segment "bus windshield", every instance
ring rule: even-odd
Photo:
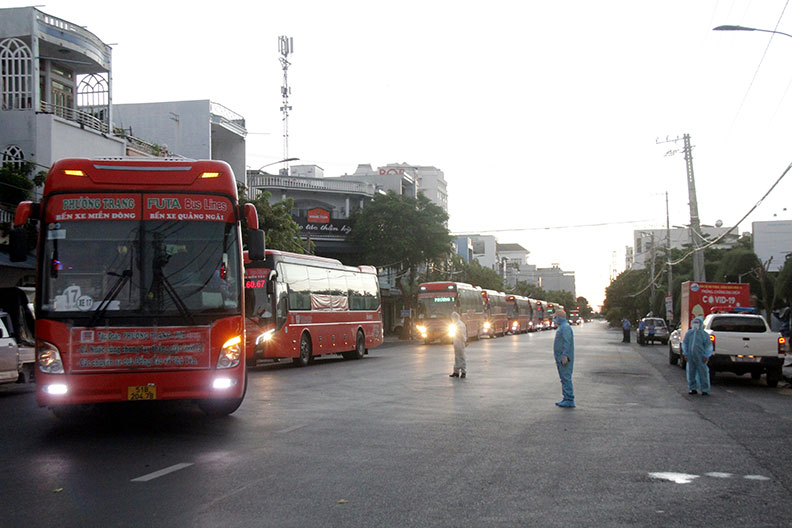
[[[179,316],[190,319],[198,313],[238,313],[240,306],[238,291],[239,271],[238,243],[234,224],[224,222],[166,221],[123,221],[117,222],[77,221],[52,223],[43,226],[47,233],[44,237],[41,309],[50,318],[72,318],[77,315],[96,316],[115,314],[122,316]]]
[[[455,297],[448,295],[442,295],[438,296],[424,297],[419,296],[418,301],[418,319],[445,318],[450,317],[452,312],[456,311],[456,306]]]

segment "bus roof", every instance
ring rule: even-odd
[[[68,158],[57,161],[50,169],[45,184],[44,194],[65,191],[115,190],[120,191],[177,191],[204,192],[231,195],[236,201],[237,195],[236,181],[231,167],[225,161],[209,160],[138,158]]]
[[[336,259],[325,257],[267,249],[265,253],[265,261],[259,261],[255,263],[250,260],[247,251],[243,252],[244,263],[248,266],[257,264],[259,266],[270,259],[274,264],[281,262],[305,265],[313,265],[319,267],[334,269],[353,270],[377,275],[377,271],[376,267],[367,265],[355,266],[348,266]]]

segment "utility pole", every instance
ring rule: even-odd
[[[706,282],[703,251],[699,249],[703,240],[698,212],[695,184],[693,169],[692,147],[690,141],[690,134],[684,134],[682,138],[684,147],[683,150],[685,158],[689,198],[691,242],[694,253],[693,256],[693,280],[697,282]],[[675,139],[667,139],[664,141],[656,140],[657,144],[673,142],[677,142],[681,139],[678,137]],[[666,153],[667,156],[676,154],[679,150],[671,150]]]
[[[665,194],[666,200],[666,215],[667,219],[666,240],[667,262],[668,290],[666,301],[666,318],[670,323],[673,319],[673,292],[672,267],[671,263],[672,259],[671,254],[671,238],[668,194],[667,190]],[[670,303],[671,310],[667,309]]]
[[[651,246],[650,257],[651,261],[650,268],[650,312],[653,312],[655,297],[655,271],[656,273],[655,266],[656,255],[655,248],[655,235],[653,229],[650,234],[651,236]]]
[[[289,130],[288,123],[289,113],[292,108],[289,104],[289,97],[291,90],[288,84],[288,69],[291,64],[287,58],[293,51],[293,38],[285,36],[279,36],[278,41],[279,51],[281,55],[280,60],[283,72],[283,83],[281,89],[282,101],[282,105],[280,109],[283,115],[282,119],[283,135],[283,150],[284,168],[280,169],[280,174],[284,176],[288,176],[289,170],[289,157],[288,150]]]

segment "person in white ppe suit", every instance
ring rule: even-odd
[[[452,312],[453,335],[452,339],[454,352],[454,363],[453,372],[449,375],[452,377],[466,378],[466,366],[465,349],[467,345],[467,334],[466,325],[462,322],[458,312]]]

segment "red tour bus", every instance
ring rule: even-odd
[[[428,344],[435,340],[450,341],[456,328],[451,329],[451,313],[456,311],[466,326],[468,338],[474,338],[478,339],[482,332],[484,320],[484,306],[482,298],[482,290],[469,284],[453,282],[430,282],[420,284],[417,299],[417,319],[415,327],[418,335]]]
[[[220,161],[117,159],[67,159],[56,162],[48,173],[41,204],[22,202],[17,209],[14,223],[12,259],[25,259],[24,223],[31,217],[40,221],[37,257],[35,312],[37,402],[61,414],[73,405],[136,400],[195,400],[207,414],[230,414],[238,408],[244,398],[246,387],[241,235],[240,228],[243,219],[251,229],[248,237],[251,253],[264,253],[264,234],[259,229],[255,208],[249,204],[240,210],[235,179],[230,166]]]
[[[485,306],[485,319],[482,330],[482,335],[486,335],[490,337],[501,336],[505,335],[508,330],[509,323],[507,313],[506,294],[497,291],[484,289],[482,292],[482,296]]]
[[[508,322],[508,331],[513,334],[522,333],[526,333],[532,329],[533,323],[533,317],[531,304],[529,299],[525,297],[517,295],[508,295],[506,299]]]
[[[347,267],[335,259],[271,250],[267,250],[264,259],[245,261],[245,288],[248,341],[247,361],[250,366],[258,359],[276,359],[291,358],[296,366],[305,366],[321,355],[340,354],[346,359],[360,359],[371,349],[383,343],[383,330],[379,290],[376,268],[372,266]]]

